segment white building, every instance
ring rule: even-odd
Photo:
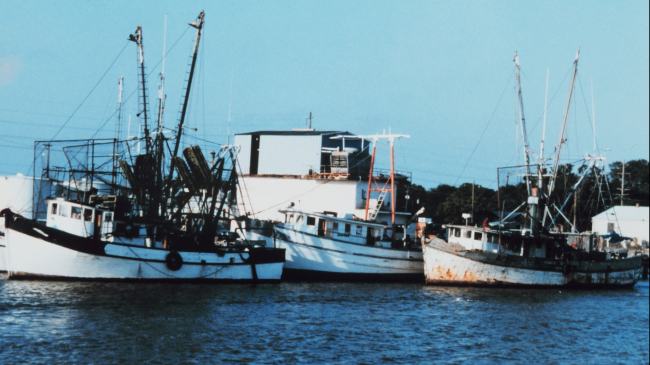
[[[34,180],[32,176],[25,176],[21,174],[11,176],[0,176],[0,210],[7,208],[11,209],[15,213],[19,214],[32,220],[35,207],[33,201],[33,196],[38,194],[40,189],[41,203],[40,211],[45,212],[46,204],[41,200],[51,194],[52,186],[50,182],[39,179]],[[4,221],[0,222],[0,229],[4,230]]]
[[[639,243],[649,240],[649,207],[629,206],[615,206],[597,215],[592,218],[592,231],[602,235],[607,234],[613,231],[625,237],[636,238]]]
[[[337,136],[353,136],[350,132],[332,131],[294,130],[292,131],[263,131],[239,134],[235,135],[234,144],[239,147],[238,162],[242,174],[239,178],[238,201],[240,214],[245,214],[256,219],[282,221],[285,216],[277,211],[293,204],[296,209],[318,212],[333,212],[339,217],[354,215],[364,219],[366,204],[370,163],[369,141],[356,138],[332,139]],[[386,198],[376,221],[390,223],[390,199]],[[397,213],[396,224],[404,223],[410,216],[406,213]],[[379,192],[371,192],[371,206],[376,203]]]

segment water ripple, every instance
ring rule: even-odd
[[[426,363],[521,363],[523,358],[528,362],[551,363],[648,363],[649,345],[649,319],[648,282],[640,282],[634,290],[612,291],[575,291],[492,289],[433,287],[411,284],[285,283],[277,285],[243,285],[14,282],[0,276],[0,363],[29,363],[40,364],[63,363],[114,364],[135,363],[156,364],[251,363],[268,364],[353,363],[357,364]]]

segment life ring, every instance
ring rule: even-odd
[[[166,261],[167,268],[172,271],[176,271],[181,268],[183,264],[183,260],[181,256],[178,252],[172,251],[166,256],[165,262]]]

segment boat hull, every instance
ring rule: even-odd
[[[359,281],[399,281],[420,282],[424,281],[422,254],[420,250],[411,250],[393,249],[355,244],[313,235],[295,230],[285,228],[281,223],[275,226],[275,246],[286,250],[285,274],[282,279],[293,280]]]
[[[247,252],[202,253],[196,252],[177,252],[182,260],[182,265],[174,270],[170,269],[167,259],[171,252],[167,250],[110,243],[104,243],[102,252],[96,248],[85,250],[75,249],[62,240],[66,236],[56,238],[43,227],[17,230],[8,228],[6,232],[7,269],[9,279],[89,280],[172,281],[269,282],[280,281],[282,273],[284,253],[278,250],[270,255],[254,250]],[[90,246],[98,242],[88,239],[78,239],[75,245],[86,242]]]
[[[425,278],[427,284],[436,285],[471,286],[534,287],[608,288],[622,288],[634,286],[641,276],[640,257],[602,262],[545,260],[534,258],[512,258],[508,259],[494,253],[470,251],[466,252],[453,250],[445,243],[437,244],[431,242],[423,246]]]
[[[7,272],[6,255],[6,242],[5,237],[4,235],[0,235],[0,272]]]

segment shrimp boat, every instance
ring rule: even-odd
[[[197,31],[190,73],[179,123],[174,138],[165,138],[162,120],[164,97],[159,98],[158,129],[151,133],[148,129],[145,77],[141,27],[129,38],[137,44],[140,57],[141,103],[144,125],[144,140],[101,140],[35,142],[35,156],[48,156],[42,177],[56,186],[55,193],[45,200],[47,212],[36,212],[34,219],[27,219],[6,209],[1,212],[6,224],[5,238],[8,279],[175,281],[258,282],[278,282],[281,278],[285,257],[284,249],[265,247],[258,242],[244,241],[223,233],[222,223],[229,221],[237,188],[236,152],[232,146],[223,146],[208,162],[197,145],[183,149],[184,160],[177,156],[179,149],[204,16],[203,11],[192,25]],[[50,166],[57,153],[64,155],[68,168]],[[133,155],[133,143],[145,143],[145,153]],[[163,151],[171,151],[167,159]]]
[[[384,281],[404,281],[423,282],[423,262],[421,245],[396,237],[395,222],[395,174],[392,156],[394,139],[410,136],[385,134],[382,135],[347,137],[373,139],[373,149],[366,200],[365,218],[361,219],[350,214],[343,217],[337,217],[337,213],[304,211],[292,207],[278,210],[285,215],[285,221],[274,225],[274,241],[276,247],[286,249],[287,255],[283,278],[303,280]],[[381,138],[387,138],[391,147],[391,173],[382,184],[373,174],[377,140]],[[385,196],[390,193],[391,199],[391,225],[376,221],[377,214],[383,203]],[[377,192],[376,199],[371,200],[371,192]]]
[[[515,66],[518,94],[518,113],[520,120],[526,164],[517,168],[524,177],[528,198],[518,209],[527,207],[523,227],[512,227],[505,223],[509,219],[501,214],[497,226],[493,227],[486,221],[482,227],[449,225],[447,229],[447,240],[435,238],[423,243],[426,283],[436,285],[511,286],[591,288],[624,288],[634,286],[641,276],[641,256],[614,255],[594,249],[598,238],[594,233],[580,234],[562,212],[564,208],[587,175],[599,171],[594,169],[598,164],[604,164],[604,157],[586,155],[585,167],[579,180],[573,187],[560,209],[553,202],[558,198],[555,187],[562,147],[565,141],[565,133],[577,71],[579,49],[574,61],[573,76],[565,111],[560,143],[556,150],[553,168],[547,168],[544,164],[543,154],[544,142],[542,138],[539,163],[535,165],[530,164],[529,147],[526,133],[519,75],[519,60],[515,54]],[[571,232],[563,232],[562,218],[572,227]]]

